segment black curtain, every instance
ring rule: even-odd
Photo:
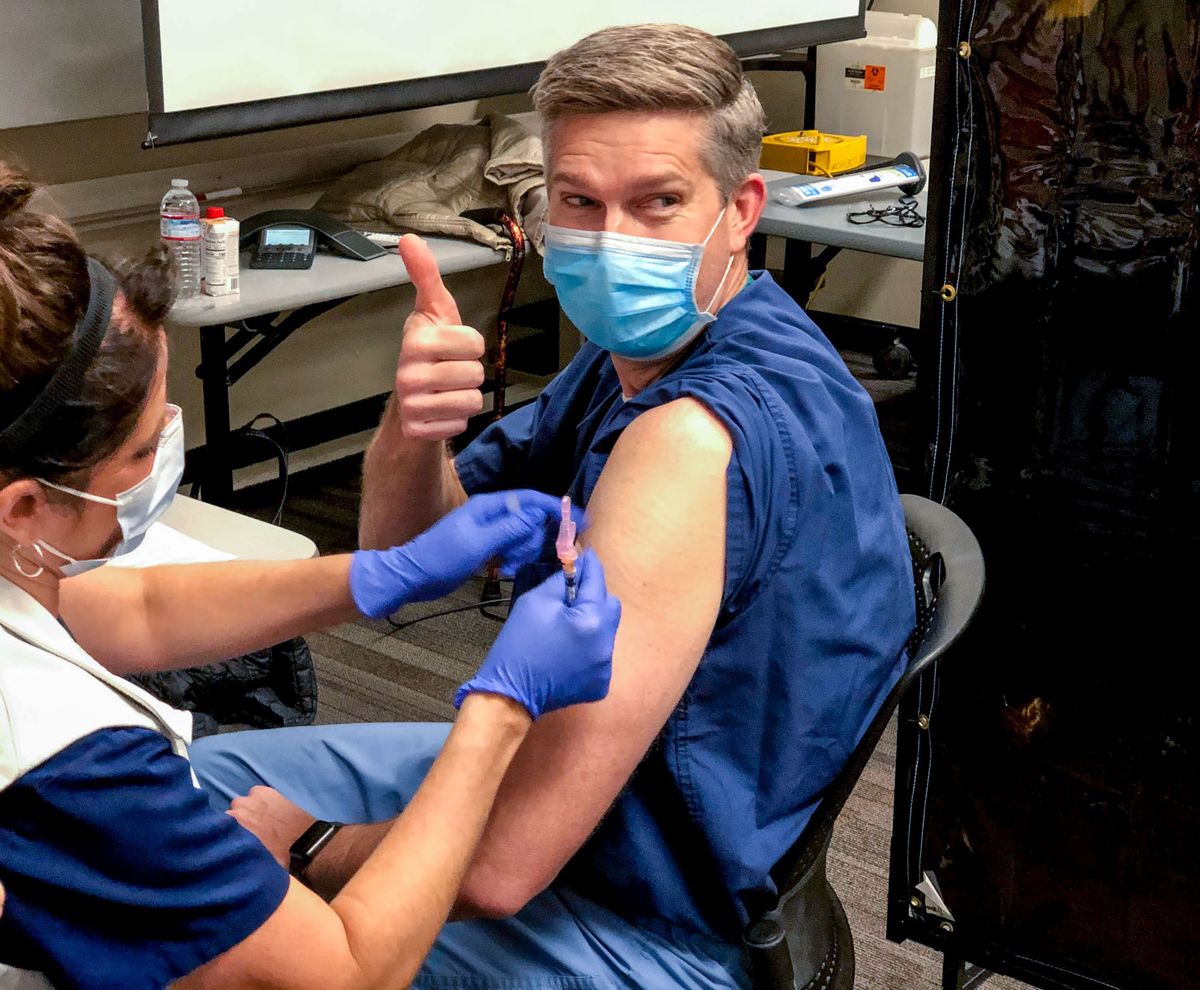
[[[1200,987],[1200,636],[1200,257],[1200,4],[1192,0],[942,0],[936,133],[922,328],[927,345],[918,386],[928,408],[927,493],[956,509],[981,539],[989,574],[984,606],[962,650],[944,668],[933,727],[928,795],[898,793],[898,823],[916,822],[893,866],[903,874],[891,903],[893,932],[952,947],[1045,986]],[[925,871],[933,871],[955,920],[950,929],[908,904],[908,888]]]

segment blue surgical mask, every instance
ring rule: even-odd
[[[95,568],[114,558],[135,550],[141,543],[147,531],[170,506],[183,475],[185,455],[182,415],[178,406],[167,405],[170,418],[162,430],[151,471],[142,481],[112,498],[100,496],[39,479],[44,485],[86,500],[115,506],[122,539],[108,557],[86,560],[75,559],[42,540],[35,544],[41,551],[50,553],[64,561],[60,568],[64,576],[72,576]]]
[[[724,215],[724,208],[702,243],[687,243],[600,231],[587,231],[545,224],[544,276],[555,287],[562,308],[574,325],[593,343],[615,355],[632,360],[654,361],[679,352],[717,317],[710,311],[734,262],[731,256],[716,291],[703,311],[698,308],[694,292],[705,248]]]

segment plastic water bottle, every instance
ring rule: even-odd
[[[167,245],[177,269],[178,284],[177,299],[186,299],[198,296],[201,289],[202,264],[201,251],[201,228],[198,199],[188,188],[188,179],[172,179],[171,188],[162,199],[160,210],[160,232],[162,241]]]

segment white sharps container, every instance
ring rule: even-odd
[[[867,155],[894,157],[907,150],[922,158],[930,154],[937,30],[933,21],[921,15],[866,11],[867,38],[820,46],[817,50],[816,125],[819,130],[836,134],[867,134]]]

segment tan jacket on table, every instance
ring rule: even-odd
[[[501,208],[520,222],[530,243],[540,252],[542,242],[541,221],[546,207],[541,139],[518,122],[500,114],[490,114],[476,124],[445,124],[431,126],[388,156],[355,169],[324,193],[315,208],[361,229],[413,232],[467,238],[511,255],[511,244],[500,226],[487,226],[459,216],[466,211],[481,208]]]

